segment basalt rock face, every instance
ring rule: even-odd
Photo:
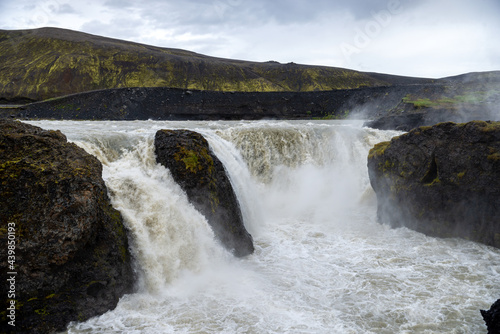
[[[239,204],[223,165],[220,161],[212,152],[205,138],[198,133],[187,130],[161,130],[156,133],[155,140],[155,147],[157,158],[157,162],[169,169],[173,177],[186,193],[189,199],[196,209],[204,215],[211,226],[216,236],[227,249],[232,251],[234,255],[239,257],[251,254],[254,250],[252,237],[245,229]]]
[[[60,131],[49,131],[16,121],[0,120],[0,228],[0,244],[7,245],[7,241],[16,241],[10,255],[6,246],[0,247],[2,282],[14,277],[15,286],[3,284],[1,293],[7,306],[15,301],[16,312],[6,311],[8,306],[2,307],[2,322],[0,332],[8,332],[13,329],[18,333],[50,333],[63,330],[70,321],[82,321],[114,308],[122,295],[131,291],[133,286],[133,272],[131,266],[127,237],[120,213],[111,207],[102,175],[102,165],[97,159],[75,145],[67,142],[66,138]],[[12,313],[15,313],[15,328],[6,323],[12,320]],[[9,271],[17,274],[5,276]],[[13,256],[6,262],[7,255]]]
[[[373,116],[397,105],[408,91],[417,91],[420,87],[412,85],[401,87],[371,87],[359,89],[307,92],[224,92],[167,88],[160,87],[107,89],[69,95],[64,97],[11,108],[0,107],[0,118],[56,119],[117,120],[234,120],[283,119],[311,119],[315,118],[340,119],[350,116],[356,118],[356,110],[362,109],[363,117]]]
[[[485,322],[487,326],[488,332],[488,334],[500,334],[500,299],[499,299],[491,306],[490,310],[481,310],[481,313]]]
[[[500,248],[500,122],[473,121],[468,123],[441,123],[431,127],[420,127],[390,141],[377,144],[369,153],[368,162],[370,182],[377,195],[378,203],[377,215],[379,220],[394,227],[405,226],[432,236],[443,237],[460,237]]]

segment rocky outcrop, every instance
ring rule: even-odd
[[[409,131],[415,128],[423,126],[431,126],[441,122],[452,121],[458,121],[463,119],[463,117],[454,114],[447,110],[428,110],[424,111],[411,112],[399,115],[394,115],[384,116],[371,121],[365,122],[364,125],[365,126],[382,130],[388,130]],[[488,117],[479,117],[475,118],[470,118],[469,121],[476,119],[486,118]]]
[[[97,159],[72,143],[68,143],[65,136],[59,131],[47,131],[21,122],[0,120],[0,241],[0,269],[3,283],[10,279],[9,284],[1,284],[1,293],[5,303],[1,313],[2,320],[0,332],[9,332],[14,329],[16,333],[50,333],[63,330],[70,321],[82,321],[114,308],[122,295],[131,291],[134,283],[126,232],[120,213],[111,207],[102,175],[102,165]],[[14,320],[15,327],[7,323]]]
[[[379,221],[387,223],[394,227],[405,226],[432,236],[445,237],[460,237],[484,243],[491,246],[500,247],[500,122],[475,121],[467,123],[443,123],[430,127],[420,127],[390,141],[377,144],[369,153],[368,162],[370,182],[377,195],[378,203],[377,214]]]
[[[404,113],[395,114],[379,117],[373,120],[365,122],[364,126],[382,130],[390,130],[409,131],[415,128],[423,126],[430,126],[444,122],[457,122],[461,123],[476,120],[495,120],[500,119],[500,115],[493,108],[491,104],[480,104],[473,107],[469,105],[466,108],[471,112],[465,113],[450,109],[426,108],[414,109]]]
[[[388,108],[378,116],[365,123],[365,126],[384,130],[393,129],[407,131],[420,126],[430,126],[442,122],[448,121],[461,123],[476,120],[500,120],[500,114],[498,110],[498,104],[500,100],[500,71],[473,73],[438,80],[432,85],[421,85],[412,91],[408,89],[401,100],[396,104]]]
[[[500,334],[500,299],[493,304],[489,310],[481,310],[481,313],[486,324],[488,330],[488,334]]]
[[[182,188],[186,192],[189,199],[196,209],[204,215],[212,228],[216,236],[225,247],[239,257],[251,254],[254,249],[251,235],[245,229],[239,204],[223,165],[220,161],[212,152],[205,138],[198,133],[187,130],[161,130],[156,133],[155,140],[155,147],[157,158],[157,162],[169,169],[174,179]]]
[[[409,113],[411,114],[399,115],[393,115],[380,117],[374,120],[368,121],[364,123],[364,126],[382,130],[388,130],[409,131],[414,128],[421,126],[428,125],[432,125],[436,123],[428,123],[425,118],[426,115],[423,113]]]

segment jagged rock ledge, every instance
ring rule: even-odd
[[[236,256],[241,257],[253,253],[254,249],[252,237],[245,228],[239,204],[225,169],[223,165],[211,150],[207,141],[203,136],[195,132],[187,130],[161,130],[156,133],[154,145],[157,157],[157,162],[169,169],[174,179],[186,193],[191,203],[205,216],[215,235],[222,244]]]
[[[378,202],[377,215],[380,222],[387,223],[394,227],[405,226],[428,235],[440,237],[460,237],[500,248],[500,122],[473,121],[468,123],[441,123],[431,127],[420,127],[387,142],[377,144],[369,153],[368,162],[370,182],[377,195]]]
[[[120,213],[111,207],[102,175],[102,165],[98,160],[67,140],[60,131],[49,131],[16,121],[0,120],[0,230],[0,243],[6,247],[0,247],[0,268],[3,283],[14,276],[15,288],[7,291],[8,285],[2,284],[1,293],[6,304],[1,310],[2,320],[0,332],[9,332],[14,328],[16,333],[51,333],[64,330],[70,321],[83,321],[114,308],[121,296],[132,291],[134,280],[126,232]],[[15,306],[15,328],[7,323],[14,319],[8,307]],[[7,240],[15,242],[10,244],[11,254],[7,254]],[[13,261],[7,262],[7,255],[11,255]],[[14,271],[16,275],[6,274]]]

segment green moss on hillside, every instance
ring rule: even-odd
[[[467,106],[477,106],[486,103],[490,100],[497,101],[500,96],[500,84],[497,83],[490,85],[490,90],[486,91],[478,90],[471,84],[466,83],[459,87],[460,94],[450,94],[446,92],[439,94],[434,94],[435,96],[427,97],[409,94],[403,98],[402,102],[408,104],[412,104],[414,108],[420,109],[421,108],[450,109]]]
[[[387,85],[388,83],[361,72],[337,68],[278,63],[274,62],[258,63],[215,58],[181,50],[161,48],[53,28],[44,28],[32,30],[12,31],[0,30],[0,98],[13,99],[22,97],[34,100],[41,100],[73,93],[99,89],[129,87],[165,87],[219,91],[265,92],[276,91],[308,91],[342,89]]]

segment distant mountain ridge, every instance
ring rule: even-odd
[[[21,102],[38,101],[69,94],[101,89],[132,87],[162,87],[219,91],[262,92],[300,92],[387,86],[397,84],[430,83],[434,80],[362,72],[341,68],[321,66],[301,65],[293,63],[283,64],[274,61],[264,62],[255,62],[218,58],[178,49],[164,48],[98,36],[80,32],[57,28],[42,28],[29,30],[0,30],[0,102]]]

